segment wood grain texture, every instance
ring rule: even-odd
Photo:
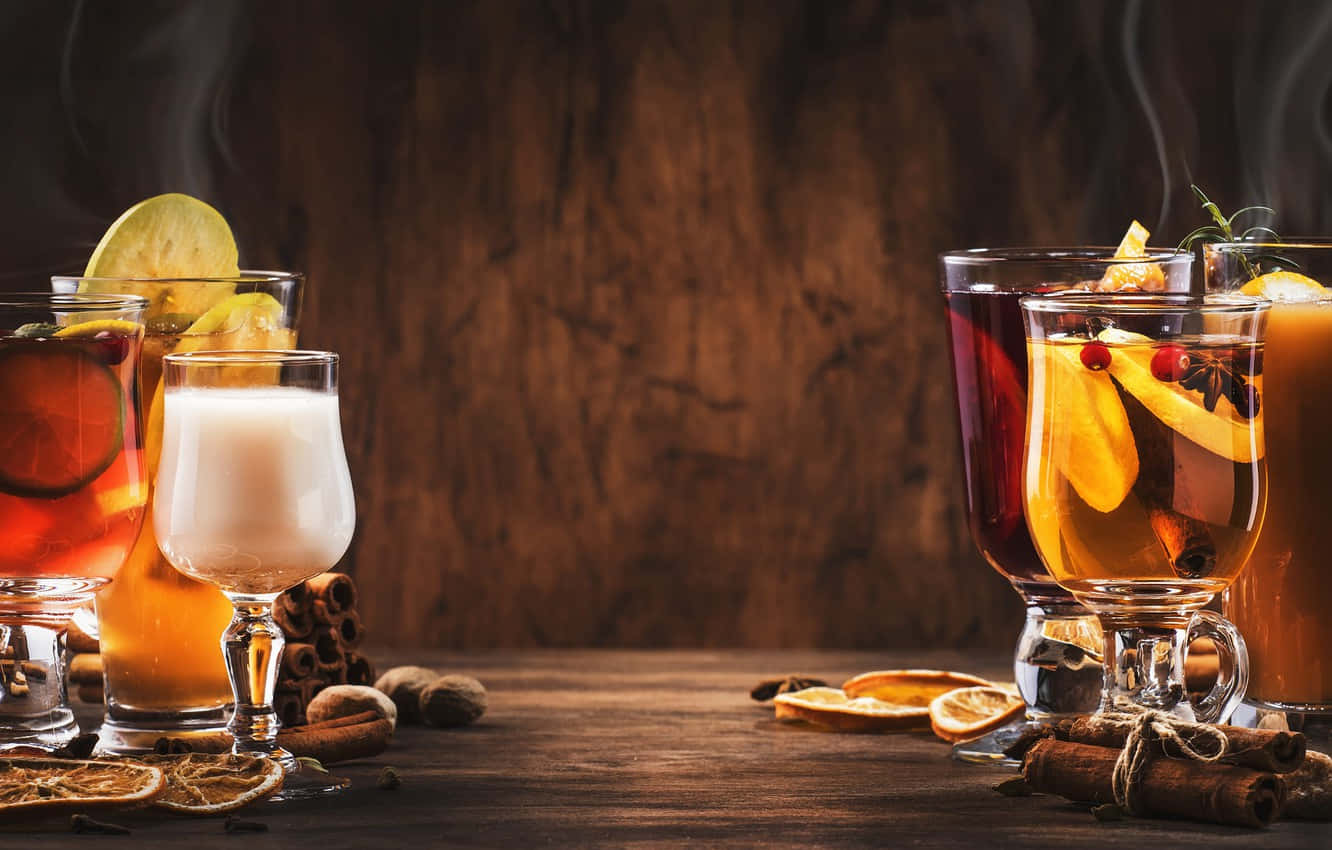
[[[374,760],[338,767],[354,786],[338,799],[247,809],[243,816],[268,823],[269,833],[245,838],[223,834],[220,820],[105,818],[134,826],[134,846],[213,848],[257,841],[273,847],[463,846],[472,847],[595,846],[850,846],[964,848],[1198,847],[1293,848],[1326,846],[1327,824],[1285,822],[1263,831],[1154,820],[1098,824],[1085,809],[1054,798],[1003,798],[990,789],[1012,772],[952,762],[946,745],[928,734],[843,735],[775,722],[771,706],[752,702],[747,691],[761,678],[800,670],[835,681],[872,668],[928,665],[1005,676],[1006,660],[995,652],[976,658],[955,653],[671,652],[540,651],[536,652],[375,654],[378,664],[417,663],[476,676],[488,687],[489,709],[476,725],[451,731],[403,727],[388,751]],[[65,832],[8,836],[28,847],[85,847],[88,839]],[[383,764],[396,767],[404,781],[396,793],[377,790],[373,782]]]
[[[1168,243],[1198,222],[1179,194],[1185,165],[1232,209],[1269,184],[1261,168],[1297,144],[1295,186],[1313,184],[1315,132],[1271,120],[1316,100],[1311,65],[1281,77],[1279,63],[1301,57],[1312,7],[1293,4],[1239,27],[1205,3],[950,2],[572,2],[557,0],[90,4],[28,1],[0,20],[0,102],[12,120],[0,134],[0,172],[11,189],[0,210],[4,288],[43,286],[43,274],[79,268],[107,222],[136,199],[165,190],[191,191],[218,203],[235,225],[248,264],[306,270],[311,285],[302,341],[342,352],[345,430],[362,519],[344,568],[358,577],[369,634],[393,645],[854,646],[1009,645],[1020,614],[1017,599],[966,540],[956,430],[933,256],[940,250],[988,243],[1115,242],[1130,217],[1160,221]],[[1233,105],[1230,78],[1283,81],[1285,96]],[[1295,230],[1326,228],[1332,209],[1301,202]],[[1253,51],[1249,37],[1292,46],[1289,51]]]

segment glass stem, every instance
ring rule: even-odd
[[[235,698],[235,711],[228,728],[235,738],[233,753],[282,757],[287,754],[279,748],[276,740],[280,725],[273,704],[279,662],[285,642],[284,634],[271,616],[271,605],[277,594],[248,595],[242,594],[226,594],[234,606],[234,617],[222,637],[221,643]]]
[[[1188,638],[1188,627],[1154,626],[1114,623],[1103,618],[1107,658],[1113,658],[1113,664],[1106,665],[1103,710],[1114,710],[1118,700],[1127,700],[1142,706],[1176,714],[1186,720],[1194,720],[1194,711],[1188,700],[1183,674],[1183,654]]]
[[[1015,648],[1014,673],[1020,694],[1026,703],[1028,719],[1042,720],[1063,715],[1089,713],[1099,707],[1103,676],[1102,658],[1076,644],[1068,642],[1068,635],[1078,633],[1078,626],[1095,617],[1082,606],[1072,603],[1047,602],[1040,604],[1029,604],[1023,629]],[[1047,629],[1046,623],[1059,623],[1058,627]]]

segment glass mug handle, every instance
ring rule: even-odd
[[[1189,625],[1187,637],[1188,644],[1201,637],[1208,637],[1215,644],[1218,656],[1218,673],[1216,683],[1202,698],[1192,703],[1198,722],[1209,723],[1224,723],[1241,703],[1247,689],[1249,672],[1249,657],[1243,637],[1232,623],[1220,615],[1208,610],[1199,610]]]

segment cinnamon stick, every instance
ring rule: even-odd
[[[94,685],[78,685],[76,689],[76,694],[78,699],[83,702],[93,704],[99,704],[104,702],[104,692],[101,683]]]
[[[72,657],[67,667],[67,675],[70,682],[78,686],[93,685],[101,688],[104,678],[103,660],[100,654],[92,653],[82,653]]]
[[[1309,751],[1302,766],[1296,771],[1284,777],[1289,787],[1288,797],[1282,811],[1282,817],[1323,821],[1332,820],[1332,757],[1318,751]]]
[[[1188,494],[1175,491],[1187,484],[1178,479],[1174,445],[1175,435],[1113,377],[1132,430],[1142,471],[1134,484],[1134,490],[1147,508],[1149,523],[1175,575],[1183,579],[1197,579],[1209,575],[1216,566],[1216,547],[1206,523],[1178,511],[1176,507],[1188,502]]]
[[[312,641],[315,648],[317,660],[317,670],[323,676],[334,682],[345,679],[346,661],[339,640],[338,634],[330,627],[321,627],[312,634]]]
[[[365,631],[358,613],[354,610],[345,611],[336,627],[340,645],[344,652],[357,648],[363,640]]]
[[[283,651],[280,668],[280,676],[285,679],[302,679],[314,674],[317,666],[317,657],[315,647],[308,643],[295,642],[286,644]]]
[[[1278,816],[1287,790],[1279,775],[1235,765],[1222,765],[1160,757],[1148,762],[1142,772],[1141,800],[1147,814],[1239,826],[1266,827]],[[1103,804],[1115,802],[1111,781],[1119,751],[1107,748],[1046,738],[1036,743],[1026,754],[1021,775],[1036,792],[1053,794],[1082,803]]]
[[[346,666],[346,683],[357,685],[373,685],[376,679],[374,666],[367,658],[356,652],[349,652],[345,654]]]
[[[302,700],[300,690],[294,690],[279,689],[275,693],[273,704],[276,713],[283,728],[294,727],[301,723],[305,716],[305,704]]]
[[[275,604],[292,613],[297,613],[309,610],[312,601],[307,582],[302,582],[280,593]]]
[[[315,577],[307,582],[312,599],[315,603],[322,602],[328,614],[337,614],[354,608],[357,601],[357,593],[355,585],[347,574],[332,572],[326,572]]]
[[[392,726],[388,720],[371,711],[315,724],[309,724],[279,731],[277,739],[279,745],[296,755],[313,757],[326,764],[374,756],[387,749],[392,733]]]
[[[307,641],[315,628],[314,618],[308,609],[293,612],[275,602],[272,609],[273,617],[288,640],[297,641]]]
[[[66,650],[71,653],[91,653],[95,654],[100,652],[100,645],[98,640],[90,636],[71,621],[66,634]]]
[[[1229,743],[1224,761],[1257,770],[1284,773],[1296,770],[1305,761],[1306,739],[1303,734],[1277,730],[1251,729],[1222,725],[1206,727],[1200,724],[1186,725],[1176,726],[1176,732],[1196,749],[1204,752],[1211,739],[1201,730],[1211,728],[1224,733]],[[1120,749],[1126,741],[1130,724],[1109,721],[1098,714],[1059,722],[1056,728],[1056,738],[1080,744]],[[1176,743],[1162,739],[1163,754],[1178,758],[1182,755]]]

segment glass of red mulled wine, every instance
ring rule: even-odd
[[[1032,723],[1097,711],[1102,698],[1104,641],[1096,619],[1052,579],[1035,549],[1024,514],[1023,473],[1028,394],[1027,334],[1019,302],[1023,297],[1079,289],[1102,291],[1115,281],[1137,281],[1160,291],[1187,292],[1190,288],[1193,256],[1159,249],[1139,258],[1117,258],[1115,247],[1067,248],[971,249],[940,254],[939,268],[946,309],[964,465],[968,521],[973,541],[988,563],[1011,583],[1026,605],[1026,619],[1015,648],[1014,671],[1019,692],[1026,704],[1025,718],[954,746],[954,758],[977,763],[1015,762],[1004,753]]]

